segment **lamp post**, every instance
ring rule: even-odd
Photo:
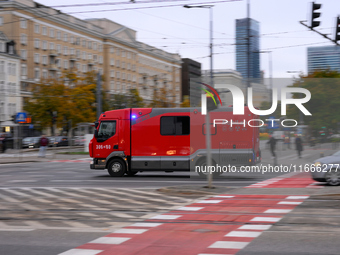
[[[210,50],[210,86],[214,87],[213,76],[213,11],[212,7],[214,7],[214,5],[185,5],[182,7],[187,8],[208,8],[210,11],[210,19],[209,17],[210,23],[209,21],[210,27],[210,46],[209,44]],[[208,112],[207,110],[205,119],[206,123],[206,147],[207,151],[206,160],[206,164],[207,168],[211,166],[212,165],[211,154],[211,150],[210,152],[211,146],[210,127],[210,123],[209,110]],[[208,186],[206,187],[211,188],[212,188],[212,174],[210,170],[207,176]]]
[[[272,65],[273,67],[272,60],[272,51],[257,51],[253,53],[268,53],[269,55],[269,75],[270,83],[270,87],[271,93],[273,89],[272,74]],[[270,96],[270,101],[272,105],[272,96]]]

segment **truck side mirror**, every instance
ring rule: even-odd
[[[96,128],[94,132],[94,137],[97,138],[98,138],[98,130]]]
[[[99,124],[99,122],[97,121],[94,123],[96,130]]]

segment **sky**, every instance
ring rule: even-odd
[[[235,20],[247,17],[247,0],[231,0],[227,1],[211,0],[137,0],[133,3],[122,0],[73,0],[72,2],[64,0],[55,1],[47,0],[36,0],[40,3],[73,15],[81,19],[98,18],[107,18],[137,31],[137,40],[151,45],[172,53],[178,53],[183,58],[190,58],[201,63],[203,70],[210,68],[209,49],[210,38],[209,25],[209,8],[183,8],[183,5],[194,5],[213,4],[213,63],[214,69],[236,69],[235,44]],[[260,22],[260,51],[271,51],[273,78],[288,78],[297,77],[300,73],[307,74],[307,47],[334,45],[333,43],[300,24],[299,21],[306,20],[310,21],[311,9],[311,1],[305,0],[250,0],[250,17]],[[335,28],[335,19],[340,13],[340,5],[338,0],[319,0],[315,3],[322,3],[320,20],[321,24],[316,30],[329,35],[333,40]],[[265,78],[269,78],[269,53],[261,53],[260,65],[265,74]],[[94,6],[60,7],[64,5],[86,4],[98,4]]]

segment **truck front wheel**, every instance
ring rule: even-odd
[[[109,173],[111,177],[121,177],[125,174],[126,170],[126,166],[124,161],[120,159],[114,159],[110,161],[108,165],[108,173]]]

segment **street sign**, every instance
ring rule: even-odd
[[[24,123],[26,122],[27,114],[24,112],[18,112],[16,115],[16,122],[19,123]]]

